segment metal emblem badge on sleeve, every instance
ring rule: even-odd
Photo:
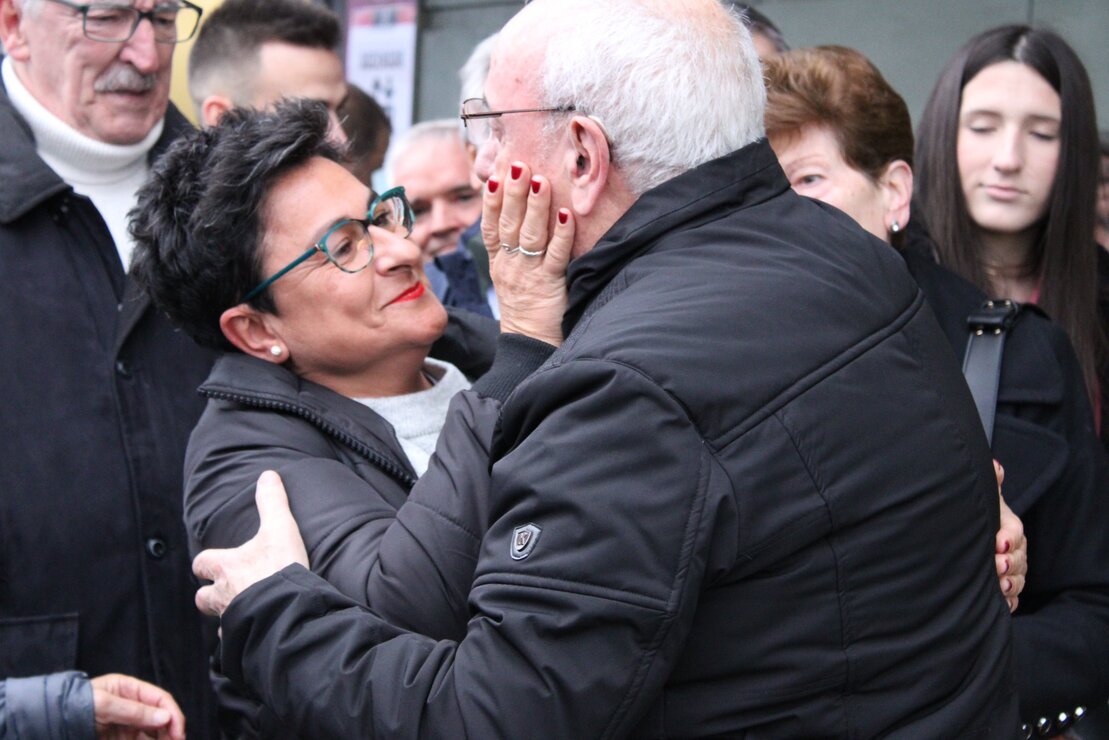
[[[522,560],[529,556],[533,550],[541,533],[541,528],[533,524],[529,524],[516,527],[513,531],[512,540],[510,544],[510,555],[513,560]]]

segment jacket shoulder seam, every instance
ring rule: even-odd
[[[923,293],[917,289],[915,297],[898,315],[882,326],[860,338],[853,344],[794,380],[733,427],[728,434],[722,436],[716,443],[718,447],[723,448],[735,441],[811,389],[840,370],[872,350],[897,333],[913,319],[925,305]]]
[[[681,410],[682,415],[696,433],[700,441],[711,449],[716,449],[705,436],[689,408],[680,397],[666,388],[646,370],[627,360],[598,356],[588,356],[584,355],[570,358],[562,358],[556,357],[537,370],[532,377],[537,378],[543,374],[557,371],[563,368],[568,368],[578,363],[597,363],[623,368],[635,374],[664,395]]]

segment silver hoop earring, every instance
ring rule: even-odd
[[[283,353],[283,348],[277,345],[273,345],[270,349],[271,355],[275,357],[280,357]]]
[[[901,231],[901,227],[898,221],[894,220],[890,226],[890,230],[893,234],[897,234]]]

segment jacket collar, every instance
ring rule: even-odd
[[[569,303],[563,322],[564,335],[568,336],[605,288],[628,263],[655,247],[660,238],[683,226],[718,217],[724,213],[766,201],[788,189],[789,185],[767,140],[763,139],[741,149],[692,169],[644,193],[622,217],[605,233],[592,250],[573,261],[568,269]]]
[[[4,138],[4,144],[0,149],[0,225],[15,221],[55,195],[68,191],[70,187],[38,156],[30,127],[13,107],[1,80],[0,83],[0,130]],[[162,134],[149,155],[152,162],[165,151],[172,142],[193,126],[171,102],[166,113],[165,124]]]
[[[0,223],[11,223],[53,196],[69,189],[68,185],[50,169],[36,153],[33,136],[29,126],[12,105],[1,80],[0,82],[0,132],[3,132],[4,146],[0,148]]]
[[[354,450],[408,489],[416,482],[416,475],[396,439],[392,426],[368,407],[318,384],[298,377],[283,366],[257,359],[238,352],[228,352],[217,359],[208,378],[197,390],[202,396],[232,401],[247,406],[289,414],[305,420],[329,437]]]

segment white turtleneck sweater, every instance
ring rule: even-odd
[[[144,183],[149,170],[148,155],[162,133],[164,122],[160,120],[142,141],[129,145],[113,145],[93,139],[77,131],[42,106],[22,83],[14,69],[10,57],[5,57],[0,65],[0,74],[12,104],[29,125],[34,135],[37,153],[52,170],[78,193],[90,198],[107,225],[119,253],[124,270],[128,269],[134,245],[127,232],[127,213],[135,205],[137,189]]]

